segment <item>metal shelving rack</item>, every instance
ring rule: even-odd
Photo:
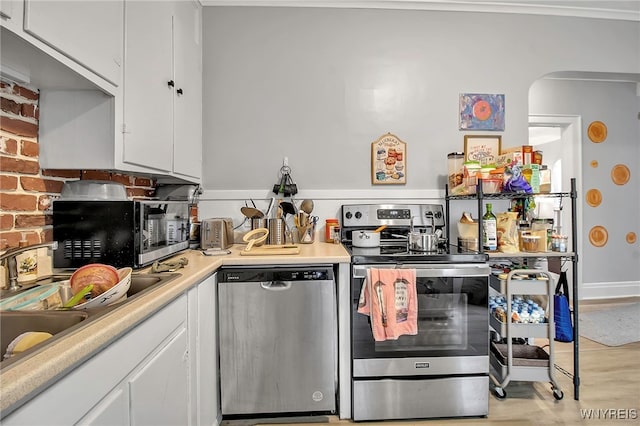
[[[479,252],[484,253],[482,245],[482,222],[483,202],[490,200],[508,200],[533,197],[556,198],[571,198],[571,247],[573,251],[564,252],[516,253],[500,253],[488,252],[489,259],[532,258],[559,258],[571,261],[572,265],[572,278],[573,306],[572,312],[573,320],[573,374],[567,372],[557,365],[553,366],[573,379],[574,399],[579,400],[580,377],[579,372],[579,308],[578,269],[577,237],[578,233],[576,216],[577,206],[577,194],[575,177],[570,179],[570,192],[525,194],[521,193],[508,193],[484,194],[482,190],[482,179],[478,181],[476,194],[464,195],[449,195],[448,185],[445,186],[445,212],[446,216],[445,229],[447,240],[450,241],[450,202],[462,200],[476,200],[477,204],[479,236],[478,241]]]

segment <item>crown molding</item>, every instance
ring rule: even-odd
[[[199,0],[203,6],[250,6],[273,7],[348,8],[419,10],[469,12],[502,13],[548,15],[602,19],[623,20],[640,22],[640,2],[628,1],[613,1],[607,2],[583,1],[561,2],[554,4],[549,1],[525,0],[496,0],[492,1],[476,0]]]

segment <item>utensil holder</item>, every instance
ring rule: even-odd
[[[268,227],[269,233],[267,243],[269,245],[284,245],[286,242],[286,225],[284,219],[280,218],[274,219],[268,219]]]
[[[267,228],[267,219],[265,218],[252,218],[251,221],[251,230],[253,230],[261,228]]]
[[[297,227],[298,237],[298,242],[302,244],[310,244],[314,243],[315,239],[316,229],[316,224],[309,224],[311,225]]]

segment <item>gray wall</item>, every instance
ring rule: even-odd
[[[408,143],[407,185],[396,189],[442,189],[446,172],[446,153],[462,149],[464,132],[458,131],[458,95],[462,92],[506,94],[506,129],[502,133],[504,147],[527,142],[528,91],[531,84],[541,76],[556,71],[640,72],[640,41],[637,22],[527,15],[417,11],[308,8],[204,7],[204,188],[208,190],[268,190],[275,181],[283,157],[287,155],[300,189],[380,189],[370,183],[370,143],[388,131]]]
[[[582,194],[579,194],[578,204],[583,213],[582,248],[580,259],[582,266],[583,296],[614,295],[625,287],[634,288],[637,294],[640,283],[640,242],[629,244],[626,240],[627,233],[633,232],[640,238],[640,121],[638,117],[640,110],[640,97],[636,91],[638,86],[633,83],[624,83],[581,81],[541,80],[534,83],[531,88],[530,109],[531,114],[543,114],[578,115],[582,118]],[[608,131],[606,140],[601,143],[592,143],[588,137],[587,130],[590,123],[597,120],[604,122]],[[608,232],[608,243],[602,247],[595,247],[589,241],[589,230],[596,225],[604,226]],[[631,178],[626,185],[616,185],[611,178],[611,169],[618,164],[625,164],[631,170]],[[590,207],[585,200],[585,193],[592,188],[602,192],[603,201],[598,207]],[[597,168],[590,165],[593,159],[598,162]]]
[[[529,88],[544,75],[560,71],[640,74],[640,24],[636,22],[547,16],[454,12],[312,8],[204,7],[204,106],[203,195],[200,205],[201,217],[232,217],[236,226],[243,220],[239,208],[251,197],[264,209],[283,159],[287,155],[300,191],[298,198],[314,198],[321,224],[327,217],[338,217],[341,204],[386,201],[443,203],[447,152],[462,150],[465,132],[458,130],[458,97],[461,92],[502,93],[506,95],[506,128],[502,135],[504,147],[528,143]],[[557,92],[572,98],[554,108],[559,97],[535,100],[533,114],[585,114],[583,124],[602,117],[637,141],[637,119],[614,114],[610,102],[617,109],[634,102],[628,92],[619,103],[605,91],[594,91],[593,100],[603,95],[608,102],[592,102],[573,88]],[[638,273],[617,271],[614,276],[607,274],[605,256],[638,265],[637,247],[618,242],[623,229],[613,226],[609,245],[603,249],[588,248],[581,264],[586,268],[580,279],[586,283],[627,285],[630,294],[640,294]],[[389,131],[408,143],[407,185],[371,185],[370,143]],[[635,223],[628,228],[638,233],[638,186],[636,174],[634,186],[625,187],[623,196],[633,200],[635,189]],[[610,144],[602,144],[598,156],[627,157]],[[584,211],[584,228],[604,222]],[[456,220],[467,206],[457,203],[449,220]],[[591,188],[593,175],[585,176],[584,190]],[[583,171],[587,169],[589,157],[585,146]],[[636,145],[634,173],[638,165]]]

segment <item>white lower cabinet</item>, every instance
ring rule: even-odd
[[[125,385],[117,388],[104,398],[83,418],[77,423],[96,426],[103,426],[126,425],[130,424],[129,399],[128,389]]]
[[[218,423],[219,415],[217,387],[215,304],[215,275],[212,275],[172,302],[84,363],[1,421],[3,425],[73,425],[212,425]]]

